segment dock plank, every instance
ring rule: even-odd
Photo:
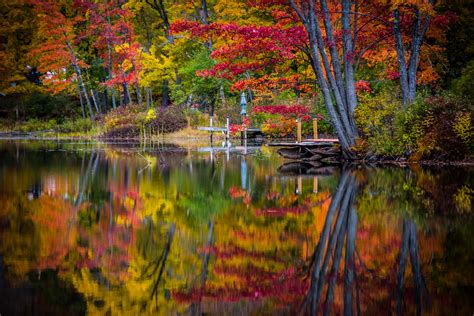
[[[305,140],[300,143],[294,142],[278,142],[268,143],[267,146],[276,147],[314,147],[327,146],[331,146],[339,143],[339,139],[318,139],[316,140]]]

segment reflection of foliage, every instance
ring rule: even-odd
[[[461,213],[470,213],[472,210],[472,199],[474,194],[474,190],[469,187],[465,185],[461,187],[460,187],[457,192],[454,196],[454,200],[456,204],[456,209]]]
[[[8,281],[26,282],[43,273],[46,287],[59,299],[85,302],[88,313],[139,314],[154,313],[181,314],[202,308],[202,313],[223,313],[212,308],[247,302],[251,312],[271,314],[298,308],[310,288],[312,274],[306,277],[307,267],[316,268],[313,258],[322,234],[328,238],[320,244],[329,245],[331,233],[324,234],[326,225],[332,233],[338,224],[345,237],[350,235],[343,221],[349,222],[348,212],[330,211],[338,176],[312,178],[273,176],[279,161],[268,154],[269,159],[256,159],[252,156],[245,156],[246,168],[241,169],[242,156],[230,156],[229,160],[217,154],[211,163],[205,154],[147,154],[145,159],[152,162],[145,170],[143,157],[107,149],[106,155],[94,153],[90,159],[70,153],[50,156],[52,165],[45,163],[43,153],[19,157],[20,165],[14,159],[16,151],[5,151],[5,173],[0,174],[0,195],[1,251]],[[464,273],[471,264],[473,255],[471,214],[466,214],[472,207],[471,171],[467,170],[429,170],[413,167],[409,169],[392,168],[352,171],[358,187],[355,206],[351,211],[354,241],[353,273],[357,273],[361,312],[369,314],[395,304],[390,295],[396,288],[400,246],[406,236],[417,241],[421,271],[427,278],[427,287],[436,289],[434,313],[469,301],[465,290],[473,285],[472,276]],[[346,264],[342,255],[338,271],[330,272],[334,256],[325,257],[321,253],[320,268],[329,267],[319,280],[335,280],[333,310],[342,312],[343,274]],[[406,302],[414,305],[412,281],[405,284]],[[401,227],[404,220],[411,225],[411,233],[405,236]],[[412,280],[411,268],[407,265],[405,280]],[[451,211],[454,204],[463,212],[463,216]],[[444,301],[451,302],[444,308],[439,304]],[[54,294],[63,287],[67,293]],[[8,183],[16,178],[14,188]]]

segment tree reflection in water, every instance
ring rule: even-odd
[[[297,314],[312,315],[397,313],[402,314],[445,314],[458,306],[460,313],[470,310],[470,301],[462,289],[472,287],[472,277],[461,272],[470,270],[473,255],[469,247],[472,234],[472,217],[467,210],[468,200],[461,201],[462,214],[441,212],[458,207],[453,202],[453,195],[469,191],[469,173],[462,170],[445,172],[390,168],[378,169],[329,167],[322,169],[313,165],[287,164],[280,168],[281,160],[267,153],[256,156],[242,156],[216,152],[209,155],[175,149],[137,155],[133,152],[92,147],[85,151],[44,151],[26,150],[2,151],[0,174],[0,292],[0,306],[14,302],[15,293],[30,293],[29,304],[10,306],[4,314],[20,314],[19,306],[54,314],[50,306],[72,306],[77,301],[77,310],[91,313],[148,314]],[[33,285],[37,292],[27,292]],[[46,299],[44,293],[54,293]]]

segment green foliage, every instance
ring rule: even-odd
[[[25,122],[20,125],[19,124],[18,130],[25,132],[47,131],[50,131],[55,129],[57,125],[57,123],[55,119],[53,119],[46,121],[41,120],[36,118],[32,118]]]
[[[360,97],[359,105],[356,111],[356,119],[364,140],[367,144],[367,150],[372,153],[384,155],[403,155],[410,156],[413,160],[442,158],[463,159],[472,154],[473,125],[472,120],[472,105],[466,100],[450,95],[441,95],[436,97],[418,98],[415,103],[405,107],[402,106],[400,100],[394,98],[395,93],[388,91],[383,91],[376,95],[365,95]]]
[[[453,199],[455,203],[457,211],[460,213],[470,213],[472,210],[472,202],[474,194],[474,190],[468,186],[467,185],[463,185],[463,186],[459,188],[455,195],[454,193]]]
[[[56,130],[60,132],[67,133],[75,133],[73,132],[82,133],[86,133],[90,131],[94,126],[93,122],[90,119],[86,118],[83,118],[72,121],[66,120],[61,125],[57,126]]]
[[[12,120],[17,119],[21,120],[31,118],[44,119],[42,120],[55,118],[59,121],[80,116],[80,107],[77,98],[63,94],[53,95],[43,93],[36,91],[30,94],[19,95],[10,95],[6,97],[0,97],[0,112],[3,117]]]
[[[474,91],[473,87],[474,77],[474,60],[471,60],[462,71],[461,75],[452,82],[451,88],[453,92],[460,96],[463,96],[472,100],[474,99]]]
[[[183,104],[189,102],[193,104],[196,103],[201,105],[208,106],[216,102],[221,84],[227,88],[229,84],[226,80],[210,77],[197,76],[196,72],[208,69],[214,66],[215,62],[210,56],[209,50],[205,48],[197,48],[195,47],[189,51],[193,52],[178,70],[181,81],[179,84],[174,84],[170,86],[170,93],[172,101],[176,104]]]
[[[469,148],[471,152],[474,150],[473,145],[474,147],[474,130],[472,122],[473,120],[472,113],[466,112],[460,112],[456,114],[455,121],[453,125],[453,129],[456,134],[464,143]]]
[[[359,98],[359,103],[355,113],[357,124],[365,139],[368,145],[368,151],[383,154],[402,154],[404,151],[395,137],[395,115],[402,107],[400,100],[395,99],[390,93],[384,92],[375,96],[371,95],[364,95]]]

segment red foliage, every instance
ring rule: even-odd
[[[355,87],[357,92],[370,93],[371,91],[370,83],[368,81],[362,80],[357,80],[359,81],[355,82]]]
[[[253,107],[252,112],[255,113],[265,113],[272,114],[289,115],[293,115],[298,117],[302,117],[305,116],[306,120],[309,117],[306,117],[309,113],[309,109],[306,107],[302,105],[289,105],[291,106],[283,105],[273,105],[269,106],[257,106]]]

